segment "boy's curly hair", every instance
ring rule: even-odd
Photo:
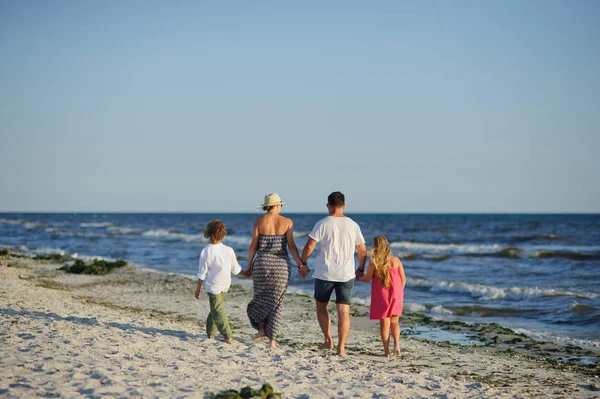
[[[213,244],[220,242],[224,238],[226,234],[226,227],[224,223],[220,220],[214,219],[207,224],[206,228],[203,233],[204,237],[208,239]]]

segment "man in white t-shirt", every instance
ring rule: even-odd
[[[354,253],[357,249],[359,265],[358,272],[363,273],[367,256],[365,241],[358,224],[343,214],[345,206],[345,196],[340,192],[333,192],[328,197],[327,207],[330,215],[318,221],[310,233],[301,258],[302,262],[299,271],[302,276],[306,276],[310,271],[306,263],[318,242],[320,244],[313,276],[315,280],[315,296],[318,321],[326,340],[319,348],[324,349],[334,349],[331,333],[331,324],[327,306],[334,289],[336,294],[336,307],[338,315],[338,341],[337,354],[345,357],[345,345],[350,327],[350,302],[355,279],[355,270]]]

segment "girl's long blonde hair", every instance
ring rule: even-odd
[[[370,256],[375,268],[375,274],[384,288],[389,288],[390,286],[391,251],[390,245],[385,236],[376,236],[373,240],[373,245],[370,252]]]

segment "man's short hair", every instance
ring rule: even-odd
[[[345,198],[344,194],[338,191],[331,193],[328,197],[328,204],[336,208],[340,207],[344,205],[345,205]]]

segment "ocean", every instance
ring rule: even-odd
[[[600,348],[600,214],[567,215],[451,214],[349,214],[360,226],[369,246],[374,235],[385,235],[391,243],[393,253],[401,258],[407,278],[404,311],[423,313],[433,317],[471,322],[495,322],[538,339],[591,348]],[[257,214],[115,214],[0,213],[0,246],[12,248],[31,254],[63,253],[81,258],[125,259],[136,266],[192,276],[196,274],[198,254],[207,243],[202,234],[202,229],[212,218],[219,218],[227,224],[228,234],[224,242],[233,248],[245,269],[251,229]],[[294,220],[296,243],[301,250],[313,225],[326,214],[284,214]],[[300,279],[293,264],[289,292],[313,294],[313,279]],[[354,293],[356,303],[369,303],[370,285],[356,282]],[[234,279],[234,283],[251,285],[251,281],[242,277]],[[315,258],[314,253],[309,262],[311,268]]]

